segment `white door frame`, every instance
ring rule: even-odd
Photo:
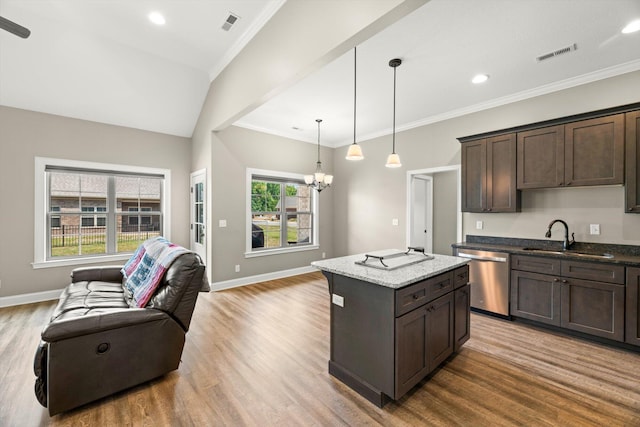
[[[407,243],[407,246],[422,246],[427,253],[433,252],[433,175],[413,175],[411,182],[411,202],[409,205],[412,210],[410,217],[409,229],[410,231]],[[418,200],[419,196],[424,201],[424,205],[423,209],[424,213],[420,219],[415,213],[417,209],[414,205]],[[417,242],[417,220],[424,219],[422,226],[424,233],[421,233],[421,242]],[[416,187],[418,181],[424,182],[424,193],[418,195]]]
[[[207,248],[210,230],[207,227],[207,208],[208,204],[207,183],[207,169],[201,169],[190,174],[190,245],[190,249],[198,254],[206,265],[207,261]],[[202,193],[204,198],[203,203],[203,216],[202,225],[204,228],[204,243],[197,243],[195,239],[195,235],[197,227],[195,225],[195,196],[194,185],[201,182],[203,185],[203,189]]]
[[[406,246],[409,246],[411,239],[413,221],[412,198],[412,181],[419,175],[431,175],[443,172],[457,171],[457,234],[456,238],[458,243],[462,241],[462,233],[463,227],[461,205],[461,165],[452,165],[454,166],[449,166],[412,170],[407,171],[406,186],[406,228]],[[433,236],[433,232],[431,231],[431,236]],[[433,197],[433,192],[430,193]]]

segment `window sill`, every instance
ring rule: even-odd
[[[318,245],[310,245],[308,246],[296,247],[286,248],[270,249],[257,251],[245,252],[245,258],[250,258],[288,253],[300,252],[320,249]]]
[[[132,254],[120,254],[99,256],[80,258],[67,258],[58,260],[34,261],[32,264],[33,269],[53,268],[56,267],[72,266],[119,261],[124,265],[124,262],[130,258]]]

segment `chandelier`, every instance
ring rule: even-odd
[[[318,126],[317,158],[316,169],[315,173],[311,175],[305,175],[304,178],[306,184],[310,187],[315,189],[319,192],[326,188],[330,186],[333,180],[333,176],[326,174],[322,171],[322,165],[320,159],[320,123],[323,121],[320,119],[316,119]]]

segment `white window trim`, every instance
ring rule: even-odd
[[[271,176],[277,178],[291,179],[304,181],[304,175],[300,174],[251,168],[246,168],[246,202],[245,225],[245,258],[249,258],[304,251],[315,250],[320,248],[319,233],[320,216],[319,213],[319,198],[316,194],[312,199],[312,209],[314,217],[313,238],[314,244],[297,247],[289,247],[256,251],[252,251],[251,238],[252,213],[251,204],[252,179],[253,175]]]
[[[35,157],[34,180],[34,261],[32,265],[33,269],[100,263],[127,260],[131,254],[127,253],[77,257],[79,258],[67,258],[59,260],[46,260],[47,249],[46,236],[46,210],[47,206],[46,179],[45,169],[47,165],[52,165],[62,167],[86,169],[109,170],[139,174],[153,174],[164,175],[162,191],[163,232],[165,238],[171,241],[171,192],[171,169],[166,169],[103,163],[41,157]]]

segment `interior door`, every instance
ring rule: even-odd
[[[191,211],[190,240],[191,250],[198,254],[206,264],[206,240],[207,236],[206,223],[206,170],[201,170],[191,174],[190,185]]]
[[[412,213],[412,229],[411,233],[410,246],[424,247],[427,253],[433,252],[433,232],[432,228],[433,220],[433,177],[425,175],[413,176],[412,183],[412,201],[411,205]]]

